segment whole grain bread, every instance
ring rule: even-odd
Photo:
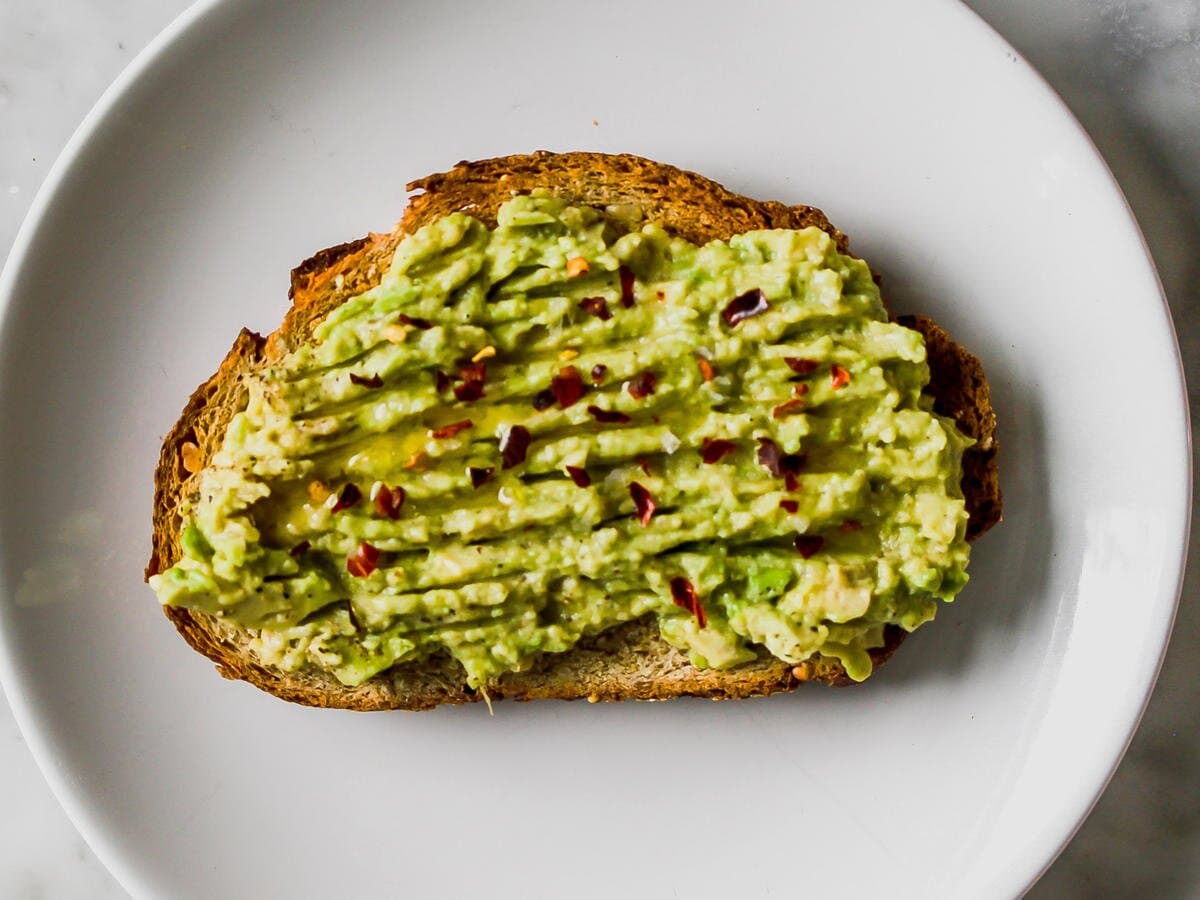
[[[196,390],[164,440],[155,476],[152,553],[145,577],[167,570],[180,557],[180,504],[196,486],[192,476],[206,464],[221,442],[229,419],[245,402],[244,376],[310,339],[314,325],[342,302],[379,282],[401,237],[453,211],[464,211],[493,226],[498,207],[514,195],[542,187],[581,204],[610,208],[634,204],[671,232],[698,244],[753,229],[820,227],[832,236],[842,252],[849,252],[847,238],[816,208],[749,199],[697,174],[627,154],[540,152],[458,164],[451,171],[429,176],[407,185],[413,194],[397,228],[323,250],[298,266],[291,274],[290,307],[279,329],[265,338],[244,329],[215,374]],[[487,691],[491,699],[664,699],[686,695],[736,699],[792,689],[805,680],[839,685],[849,682],[839,661],[819,656],[797,667],[768,656],[729,671],[699,669],[659,637],[654,620],[643,618],[592,636],[567,653],[543,655],[530,670],[504,676]],[[225,678],[245,680],[281,698],[307,705],[365,710],[431,708],[442,704],[478,701],[482,695],[466,686],[462,667],[448,656],[397,666],[357,687],[346,687],[324,670],[285,672],[260,664],[248,647],[249,633],[224,619],[166,606],[165,613],[191,646],[212,660]],[[963,488],[969,512],[968,538],[973,540],[1001,519],[1001,500],[996,463],[996,423],[981,363],[928,318],[913,316],[897,320],[926,335],[935,407],[977,441],[964,458]],[[884,647],[871,652],[877,666],[886,660],[901,642],[905,632],[890,626]]]

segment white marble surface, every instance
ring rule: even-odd
[[[1197,412],[1195,386],[1200,384],[1200,253],[1200,4],[1193,0],[971,0],[970,4],[1034,63],[1067,101],[1102,150],[1135,209],[1153,251],[1174,312],[1190,383],[1194,419]],[[1193,558],[1172,646],[1145,720],[1109,789],[1070,846],[1030,894],[1033,898],[1200,898],[1200,682],[1193,674],[1200,641],[1200,607],[1190,601],[1200,586],[1200,564]],[[71,132],[110,81],[145,43],[187,4],[183,0],[0,0],[0,252],[5,254],[38,187]],[[75,831],[44,784],[6,705],[0,702],[0,898],[101,898],[126,896]]]

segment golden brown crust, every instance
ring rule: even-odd
[[[413,196],[397,229],[323,250],[293,270],[289,295],[293,302],[279,330],[265,339],[244,329],[215,375],[197,389],[164,442],[156,472],[153,547],[146,577],[167,569],[179,556],[180,519],[176,510],[189,489],[188,477],[215,452],[231,415],[245,402],[240,380],[248,371],[308,339],[315,323],[348,298],[378,283],[401,237],[453,211],[463,210],[492,226],[498,207],[512,196],[541,186],[580,203],[601,207],[636,203],[649,219],[698,244],[756,228],[818,226],[830,234],[845,253],[848,240],[816,208],[750,200],[702,176],[630,155],[540,153],[469,162],[409,184]],[[652,620],[638,620],[593,636],[568,653],[543,656],[527,671],[504,676],[488,695],[494,699],[665,699],[681,696],[740,698],[794,689],[803,680],[843,685],[849,681],[839,662],[821,657],[797,667],[766,656],[731,671],[697,670],[683,654],[661,639]],[[307,705],[362,710],[430,708],[442,704],[478,701],[481,695],[466,688],[461,667],[448,657],[397,666],[356,688],[345,687],[325,671],[286,672],[260,665],[247,646],[248,633],[214,617],[172,607],[164,611],[190,645],[213,661],[223,676],[247,681],[282,698]],[[1000,519],[994,412],[980,362],[925,317],[906,317],[899,321],[926,335],[932,377],[930,388],[940,413],[951,416],[978,442],[964,457],[964,491],[970,513],[969,538],[976,537]],[[871,652],[876,665],[883,664],[904,638],[903,630],[889,627],[884,646]]]

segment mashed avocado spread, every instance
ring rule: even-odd
[[[653,613],[665,638],[699,666],[734,667],[764,651],[796,664],[817,653],[839,659],[853,679],[867,678],[886,624],[914,630],[967,582],[966,511],[960,488],[961,454],[970,441],[921,394],[929,378],[922,335],[889,322],[867,264],[843,254],[821,229],[755,231],[696,247],[625,209],[606,213],[536,193],[506,202],[493,231],[465,213],[449,215],[402,239],[380,284],[337,307],[315,330],[313,340],[249,379],[247,406],[233,420],[183,513],[182,557],[151,583],[161,602],[221,616],[250,630],[261,661],[288,670],[319,666],[352,686],[396,664],[446,652],[462,663],[473,688],[528,666],[539,653],[567,651],[586,635]]]

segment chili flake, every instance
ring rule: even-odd
[[[754,289],[735,298],[727,304],[720,314],[728,327],[735,327],[746,319],[754,317],[766,312],[769,306],[766,296],[761,289]]]
[[[831,368],[830,372],[832,385],[835,390],[843,388],[850,383],[851,377],[849,372],[841,366],[834,364]]]
[[[477,400],[484,396],[484,383],[486,379],[486,363],[483,360],[472,362],[460,368],[459,374],[464,384],[455,386],[454,393],[457,399],[464,402],[469,402]]]
[[[354,373],[350,373],[349,378],[352,383],[356,385],[374,389],[382,387],[384,382],[381,376],[378,373],[368,377],[360,376]]]
[[[406,498],[406,493],[403,487],[390,488],[385,484],[381,484],[375,496],[375,509],[379,515],[393,520],[400,519],[401,511]]]
[[[365,541],[360,543],[354,555],[348,557],[346,561],[346,569],[353,577],[364,578],[376,571],[380,553],[379,549]]]
[[[819,361],[810,359],[793,357],[784,357],[784,361],[792,371],[799,375],[808,375],[815,371],[819,366]]]
[[[700,454],[704,463],[711,464],[719,462],[722,458],[736,450],[736,444],[732,441],[724,439],[704,438],[700,448]]]
[[[586,408],[587,412],[595,418],[597,422],[605,424],[625,424],[631,421],[631,417],[618,411],[606,410],[594,405],[590,405]]]
[[[802,558],[808,559],[821,550],[825,542],[823,537],[816,535],[797,534],[793,539],[793,544],[796,550]]]
[[[603,364],[596,364],[591,371],[591,379],[594,385],[598,385],[602,383],[608,370],[607,366]]]
[[[653,372],[648,371],[637,374],[628,384],[627,388],[629,395],[635,399],[639,400],[643,399],[647,396],[654,394],[657,386],[657,377]]]
[[[590,476],[584,468],[575,466],[567,465],[565,469],[572,480],[578,487],[583,488],[590,486],[591,482]]]
[[[636,515],[643,527],[648,526],[656,508],[656,504],[650,491],[638,482],[630,482],[629,491],[634,504]]]
[[[552,379],[550,389],[553,396],[564,410],[579,401],[587,390],[578,371],[574,366],[563,366]]]
[[[618,270],[621,295],[621,303],[624,308],[631,308],[634,304],[634,288],[635,280],[634,273],[628,267],[621,265]]]
[[[600,296],[584,297],[579,303],[579,307],[589,314],[595,316],[601,320],[606,321],[612,318],[612,313],[609,309],[605,298]]]
[[[354,483],[346,483],[339,491],[334,505],[331,509],[332,512],[336,513],[355,506],[362,498],[361,490]]]
[[[715,377],[715,370],[711,362],[702,356],[697,356],[696,360],[704,382],[711,382]]]
[[[707,621],[705,611],[699,601],[695,588],[688,579],[681,577],[673,577],[670,582],[670,589],[673,603],[678,606],[688,611],[695,617],[698,627],[702,629],[706,627]]]
[[[452,423],[429,432],[430,437],[441,440],[451,438],[463,431],[473,427],[473,423],[471,419],[466,419]]]
[[[781,419],[803,411],[807,407],[807,402],[802,398],[796,397],[774,407],[771,413],[775,419]]]
[[[760,464],[767,468],[770,473],[776,477],[794,476],[798,474],[806,458],[801,454],[784,454],[774,440],[760,437],[758,440],[760,445],[757,457]]]
[[[494,472],[494,467],[468,467],[468,474],[473,487],[477,489],[483,484],[490,480]]]
[[[462,402],[472,402],[479,399],[484,396],[483,383],[474,381],[455,386],[454,391],[455,397]]]
[[[500,444],[500,449],[503,462],[503,469],[509,469],[525,462],[528,448],[531,441],[531,435],[527,428],[521,425],[513,425],[506,433]]]

